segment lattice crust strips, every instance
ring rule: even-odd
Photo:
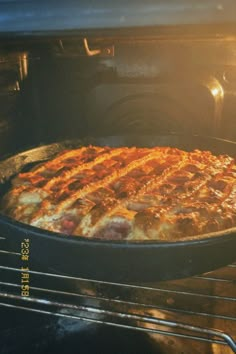
[[[236,223],[236,165],[234,159],[226,155],[215,156],[208,151],[195,150],[191,152],[182,151],[176,148],[164,147],[147,148],[125,147],[115,148],[105,147],[90,146],[77,149],[63,151],[55,158],[37,166],[31,171],[19,174],[13,181],[13,186],[5,196],[2,203],[4,213],[22,222],[45,229],[68,234],[107,239],[152,240],[173,240],[183,238],[187,236],[198,235],[234,227]]]

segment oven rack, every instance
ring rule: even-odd
[[[202,275],[184,279],[153,284],[121,284],[80,278],[57,274],[53,270],[45,271],[40,267],[36,266],[32,267],[26,272],[22,270],[21,254],[8,249],[8,245],[4,237],[0,237],[0,307],[7,307],[54,316],[110,325],[118,327],[127,328],[188,340],[209,343],[224,347],[225,352],[236,352],[236,264],[232,264],[219,270]],[[29,277],[29,296],[22,296],[22,273],[27,273]]]

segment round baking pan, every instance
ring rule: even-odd
[[[147,241],[141,242],[97,240],[78,236],[69,236],[44,230],[18,222],[4,215],[0,215],[0,234],[6,236],[13,250],[20,252],[23,239],[29,239],[30,263],[36,261],[47,267],[67,275],[113,282],[153,282],[186,277],[203,273],[226,265],[236,260],[236,228],[209,234],[184,239],[180,241],[172,242]],[[236,143],[220,139],[209,137],[189,136],[172,134],[163,136],[117,136],[90,138],[84,140],[68,141],[38,147],[19,153],[0,162],[0,182],[1,194],[5,193],[9,187],[11,178],[21,171],[26,170],[35,164],[52,158],[63,149],[92,144],[96,145],[149,147],[158,146],[168,146],[190,151],[194,149],[209,150],[215,154],[227,154],[234,157],[236,149]]]

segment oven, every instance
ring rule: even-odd
[[[182,139],[213,139],[213,148],[217,143],[216,137],[230,146],[235,156],[236,126],[235,113],[236,107],[236,44],[235,5],[233,1],[168,1],[138,1],[113,3],[106,1],[71,1],[42,1],[0,2],[0,101],[0,151],[2,158],[36,147],[63,141],[109,139],[113,145],[118,136],[129,136],[131,143],[138,136],[145,141],[154,136],[178,136]],[[132,268],[129,274],[136,274],[129,279],[109,273],[107,277],[92,271],[98,267],[95,250],[91,272],[83,273],[59,270],[52,259],[71,264],[76,269],[75,254],[63,260],[63,247],[60,252],[46,241],[35,252],[37,257],[30,256],[35,243],[28,231],[19,237],[12,231],[2,231],[0,238],[0,353],[5,354],[29,353],[34,354],[115,353],[119,354],[146,353],[236,353],[236,268],[233,244],[225,248],[221,245],[220,254],[229,254],[215,266],[205,267],[207,257],[214,257],[215,252],[197,255],[200,268],[191,274],[183,264],[181,276],[155,277],[155,267],[150,280],[141,279]],[[166,264],[171,263],[171,256],[167,255]],[[180,258],[186,254],[186,248]]]

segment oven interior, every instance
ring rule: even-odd
[[[10,37],[3,36],[0,47],[0,150],[2,156],[33,146],[66,139],[127,134],[159,134],[175,132],[221,137],[230,140],[236,140],[236,122],[235,118],[236,98],[236,36],[226,31],[216,33],[212,28],[185,27],[177,30],[172,27],[157,31],[118,31],[92,32],[87,35],[65,35]],[[185,279],[152,284],[118,284],[88,279],[78,279],[40,267],[34,261],[30,266],[31,296],[23,299],[19,291],[19,250],[8,249],[5,237],[0,235],[0,311],[2,320],[0,325],[1,341],[1,353],[101,353],[227,353],[236,352],[236,304],[236,265],[232,264],[207,274]]]
[[[216,136],[234,141],[236,132],[234,115],[235,95],[235,38],[224,36],[219,38],[211,37],[203,38],[191,35],[185,36],[147,37],[118,36],[98,38],[63,38],[24,40],[3,41],[1,48],[1,127],[2,136],[1,143],[2,151],[23,149],[28,146],[71,138],[90,136],[98,136],[130,134],[160,134],[171,132]]]

